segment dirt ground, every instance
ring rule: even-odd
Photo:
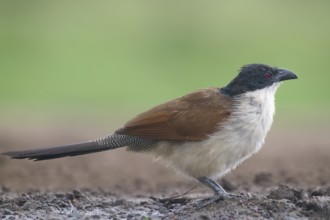
[[[195,209],[198,201],[212,195],[210,191],[193,180],[178,175],[172,170],[163,166],[152,159],[143,155],[126,151],[122,149],[77,157],[38,162],[13,160],[0,156],[0,216],[4,219],[163,219],[316,219],[330,219],[330,144],[329,129],[322,128],[304,129],[297,129],[288,127],[284,130],[275,127],[270,133],[262,150],[219,181],[232,195],[229,199],[208,206],[200,210]],[[92,126],[82,129],[80,124],[59,129],[53,127],[37,126],[32,129],[29,125],[21,126],[0,126],[0,152],[15,149],[26,149],[44,146],[51,146],[83,141],[92,137],[96,138],[105,131],[101,128],[96,129],[91,133]],[[185,195],[180,195],[196,185],[198,186]]]

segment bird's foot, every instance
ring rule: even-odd
[[[199,210],[206,207],[207,206],[213,203],[216,203],[223,200],[227,199],[230,196],[226,193],[221,193],[217,194],[213,195],[215,196],[210,197],[197,201],[196,208],[196,210]]]

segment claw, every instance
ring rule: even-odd
[[[222,201],[228,198],[230,196],[227,194],[217,194],[213,196],[208,198],[197,201],[196,208],[196,210],[199,210],[206,207],[207,206],[213,203],[218,203],[216,202]]]

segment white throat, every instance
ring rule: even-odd
[[[275,95],[276,91],[280,85],[280,83],[276,83],[271,86],[266,88],[250,92],[247,92],[239,96],[234,99],[234,103],[232,109],[232,116],[230,120],[235,121],[235,127],[240,130],[245,128],[251,132],[254,129],[263,129],[267,133],[270,129],[275,111]],[[251,127],[245,127],[249,125]]]

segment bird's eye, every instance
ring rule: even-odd
[[[268,72],[266,72],[264,76],[267,80],[268,79],[272,77],[272,73]]]

